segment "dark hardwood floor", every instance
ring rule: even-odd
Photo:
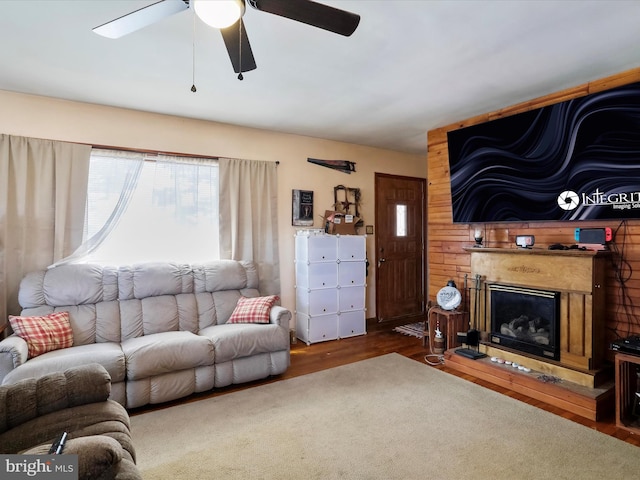
[[[415,337],[403,335],[393,331],[393,325],[369,324],[367,335],[319,343],[308,346],[298,340],[296,344],[291,345],[291,366],[285,373],[279,376],[260,381],[218,389],[210,393],[197,394],[185,399],[156,406],[147,406],[129,412],[134,415],[155,409],[169,407],[176,404],[194,401],[211,396],[224,394],[252,387],[257,385],[274,382],[394,352],[426,364],[425,357],[429,352],[422,344],[422,340]],[[438,365],[433,367],[513,398],[527,403],[606,434],[640,447],[640,436],[616,427],[614,412],[602,421],[592,421],[559,408],[492,384],[475,377],[458,372],[443,365]]]

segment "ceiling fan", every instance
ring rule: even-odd
[[[242,18],[245,10],[245,0],[161,0],[94,28],[95,33],[110,38],[118,38],[143,28],[178,13],[193,7],[197,16],[206,23],[220,30],[234,70],[242,80],[242,73],[257,68]],[[260,11],[277,15],[345,36],[350,36],[358,26],[360,19],[359,15],[309,0],[247,0],[250,6]],[[209,12],[215,7],[231,7],[235,12],[224,27],[217,23],[220,18],[220,14]]]

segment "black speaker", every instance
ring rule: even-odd
[[[478,346],[479,344],[479,331],[475,329],[472,329],[467,332],[466,339],[466,344],[469,346]]]

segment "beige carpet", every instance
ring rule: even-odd
[[[477,480],[568,479],[574,480],[639,478],[640,472],[640,449],[629,444],[396,354],[390,354],[332,369],[132,417],[132,430],[140,467],[145,479],[243,479],[473,479]]]

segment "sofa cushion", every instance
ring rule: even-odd
[[[193,281],[190,266],[185,264],[158,262],[151,262],[119,267],[119,300],[138,298],[142,299],[148,297],[167,295],[174,295],[193,292]]]
[[[247,273],[246,269],[242,263],[232,260],[219,260],[200,264],[193,264],[194,288],[195,292],[211,292],[229,290],[239,290],[247,287]]]
[[[62,372],[58,372],[38,377],[30,377],[14,384],[0,386],[0,433],[40,416],[79,405],[106,401],[109,396],[111,387],[110,378],[107,371],[100,364],[90,364],[67,369]]]
[[[224,291],[213,291],[211,294],[215,308],[215,315],[216,324],[220,325],[222,324],[226,324],[234,310],[241,295],[240,291],[236,290],[226,290]],[[200,329],[205,328],[202,324]]]
[[[46,353],[30,360],[8,373],[1,383],[4,385],[14,383],[29,377],[36,377],[65,370],[72,367],[92,363],[100,363],[110,375],[112,383],[123,382],[125,377],[125,364],[124,355],[119,344],[113,343],[99,343],[71,347]]]
[[[186,294],[166,295],[136,299],[124,300],[120,302],[120,313],[122,328],[121,338],[124,340],[136,337],[169,331],[185,330],[196,334],[198,329],[199,315],[195,294]]]
[[[23,279],[20,285],[19,296],[19,303],[24,308],[32,308],[44,305],[58,307],[68,305],[94,304],[104,301],[112,301],[117,299],[117,283],[116,272],[114,268],[88,264],[68,264],[28,273]]]
[[[11,326],[15,333],[26,341],[28,346],[28,354],[29,358],[36,357],[44,353],[58,349],[71,347],[73,344],[73,334],[70,323],[68,312],[58,312],[43,316],[8,316]]]
[[[274,324],[225,324],[208,327],[200,331],[200,335],[209,337],[213,343],[216,364],[218,364],[239,358],[266,352],[272,352],[289,349],[289,330]]]
[[[270,323],[270,311],[273,306],[279,297],[275,295],[271,295],[269,296],[250,298],[244,297],[240,297],[234,310],[227,323]]]
[[[126,360],[127,379],[136,380],[160,374],[213,364],[214,358],[213,345],[209,339],[186,331],[174,331],[151,334],[122,341],[122,347]]]

